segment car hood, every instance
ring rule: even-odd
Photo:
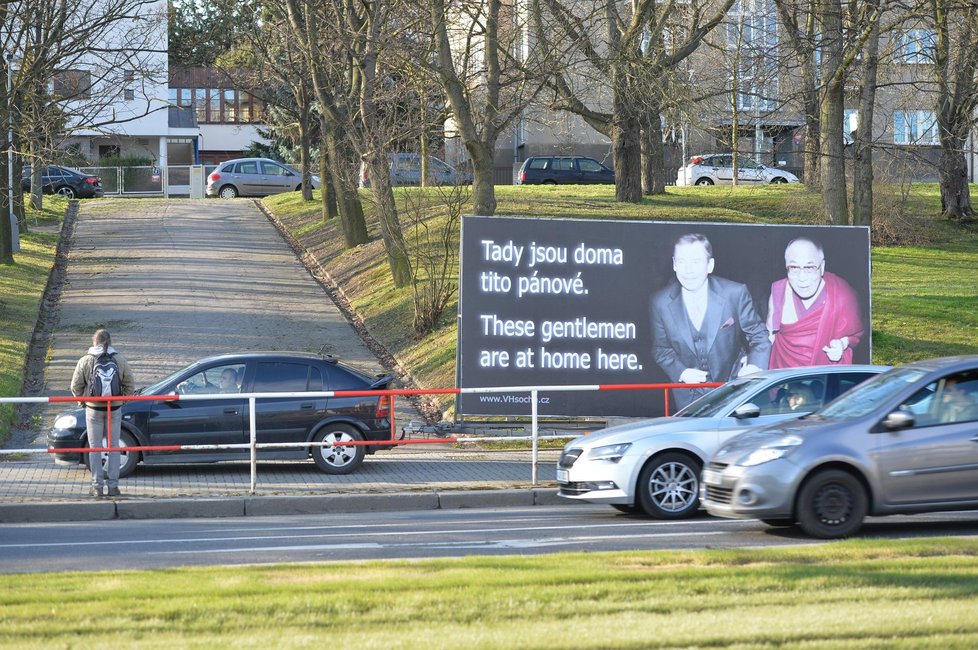
[[[729,463],[749,452],[782,439],[787,436],[796,436],[804,439],[817,435],[822,431],[836,425],[834,421],[804,418],[790,420],[756,428],[750,429],[728,440],[715,454],[714,459]]]
[[[633,442],[657,436],[708,429],[718,426],[720,419],[712,417],[660,417],[621,425],[602,430],[575,439],[566,444],[565,449],[576,448],[584,448]]]

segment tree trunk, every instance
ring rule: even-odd
[[[398,218],[398,213],[390,181],[390,166],[385,152],[375,152],[365,160],[370,172],[371,187],[377,206],[377,215],[392,277],[395,287],[404,287],[412,282],[412,272],[407,250]]]
[[[967,163],[964,151],[966,138],[957,134],[949,133],[941,128],[941,140],[942,148],[939,169],[942,215],[950,219],[960,221],[970,221],[974,219],[974,213],[971,205]]]
[[[647,195],[657,195],[665,193],[666,181],[662,126],[660,108],[657,102],[649,100],[643,115],[641,149],[642,163],[642,183],[643,193]]]
[[[332,128],[327,124],[323,126],[327,128],[326,135],[326,142],[330,164],[330,175],[336,193],[337,205],[347,248],[352,248],[368,242],[368,235],[364,216],[355,179],[349,174],[342,173],[342,165],[352,165],[352,156],[345,155],[345,147],[342,141],[343,134]]]
[[[9,218],[8,199],[8,177],[7,156],[0,156],[0,174],[2,174],[2,178],[0,178],[0,188],[2,188],[2,197],[0,197],[0,207],[2,207],[2,213],[0,213],[0,264],[12,264],[15,262],[12,249],[13,245],[13,240],[12,225]]]
[[[327,221],[338,216],[336,192],[334,186],[330,168],[328,153],[328,147],[324,136],[320,143],[319,149],[320,153],[319,160],[319,165],[321,184],[321,210],[323,221]],[[321,120],[322,125],[321,130],[325,134],[325,120]]]
[[[473,183],[472,187],[474,215],[483,216],[490,216],[494,215],[497,203],[494,188],[494,160],[492,151],[476,142],[468,142],[464,143],[473,163]]]
[[[310,128],[310,114],[308,102],[305,99],[305,93],[303,92],[298,106],[299,112],[300,150],[300,168],[302,176],[301,185],[302,197],[304,201],[310,201],[313,199],[312,192],[313,188],[312,183],[310,152],[311,147]],[[323,176],[320,183],[324,183]]]
[[[854,150],[852,225],[872,225],[874,206],[873,138],[874,110],[876,96],[878,63],[878,52],[880,29],[878,20],[864,46],[859,105],[859,124],[856,130],[853,146]]]
[[[842,128],[844,112],[844,72],[842,63],[843,49],[842,7],[839,0],[819,0],[819,17],[822,28],[823,41],[822,56],[822,79],[824,86],[820,109],[820,173],[825,214],[828,224],[848,224],[848,207],[844,161],[844,146]]]

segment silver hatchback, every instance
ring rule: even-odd
[[[302,176],[299,171],[283,163],[263,158],[244,158],[224,162],[208,176],[206,195],[229,199],[241,196],[265,196],[278,193],[301,190]],[[313,189],[320,189],[320,178],[312,174],[311,181]]]
[[[758,518],[771,525],[799,525],[806,534],[821,538],[842,538],[857,532],[867,515],[878,515],[978,509],[978,355],[927,360],[904,365],[874,377],[806,418],[746,432],[727,441],[709,461],[701,478],[701,501],[710,514],[735,518]]]

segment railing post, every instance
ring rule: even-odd
[[[253,496],[256,492],[257,472],[257,451],[256,420],[256,397],[249,397],[250,447],[250,492]]]
[[[538,412],[537,399],[538,391],[534,388],[531,392],[531,426],[532,448],[532,459],[531,486],[536,487],[538,483]]]

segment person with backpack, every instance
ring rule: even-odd
[[[128,362],[112,347],[110,333],[105,329],[97,329],[93,336],[92,346],[77,363],[71,382],[71,393],[77,397],[93,397],[128,396],[134,393],[134,378]],[[124,402],[116,401],[85,401],[86,425],[89,448],[102,448],[108,424],[111,424],[111,447],[118,447],[120,442],[122,414],[120,408]],[[119,496],[120,452],[110,452],[106,463],[108,496]],[[89,453],[89,464],[92,474],[91,496],[103,497],[103,477],[101,452]]]

